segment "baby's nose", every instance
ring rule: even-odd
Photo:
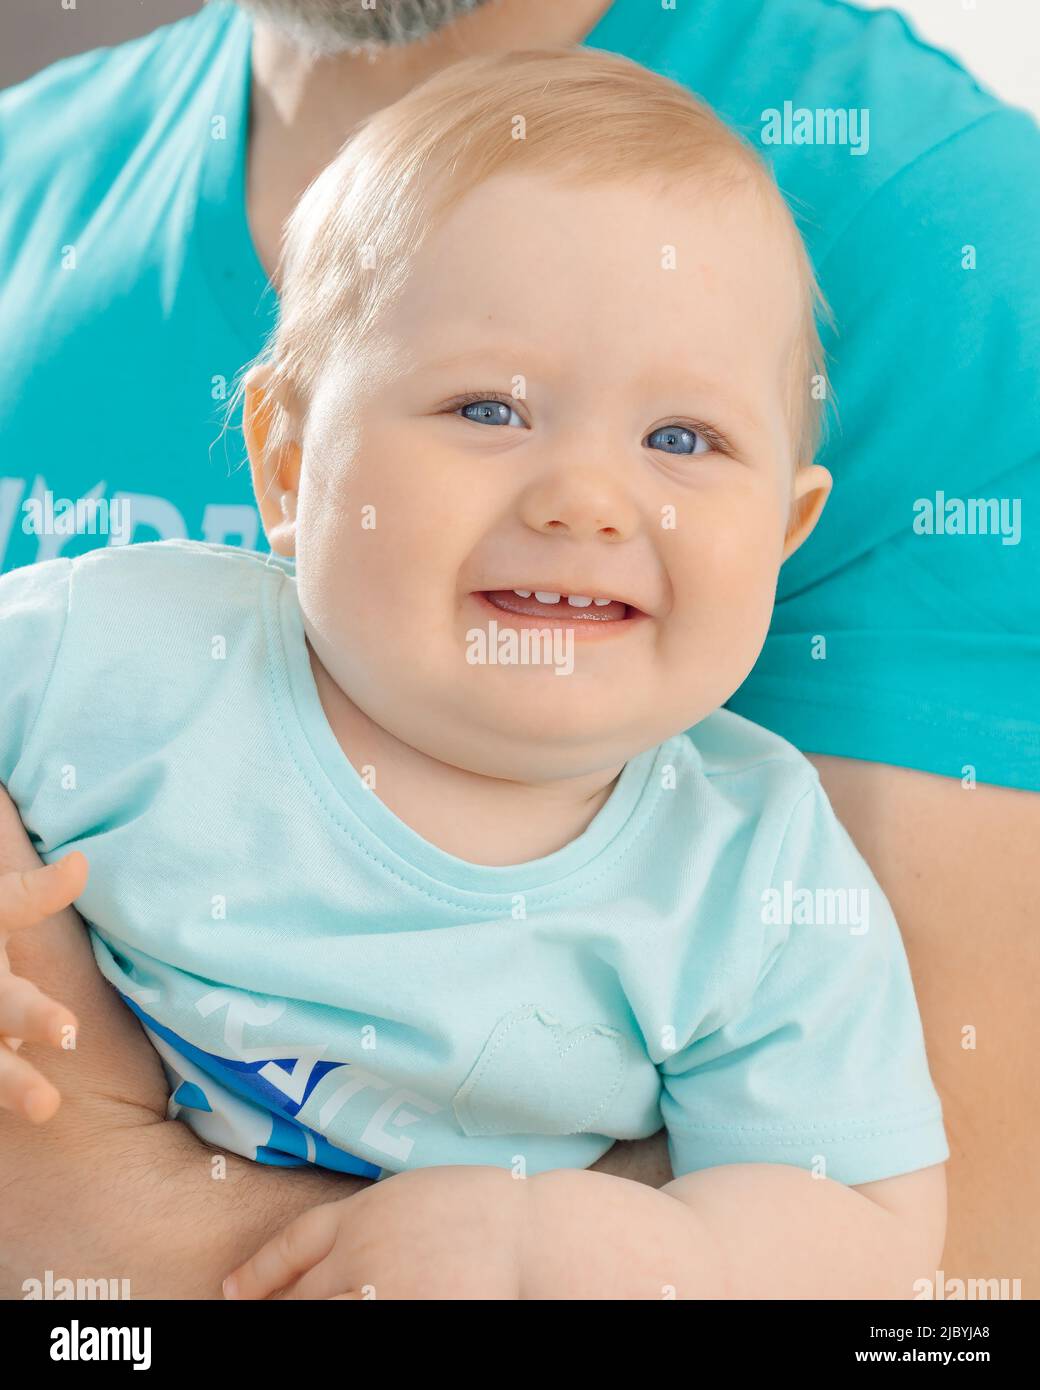
[[[567,478],[547,479],[533,485],[524,496],[521,508],[523,519],[530,528],[544,534],[555,534],[581,540],[597,539],[612,542],[628,539],[636,529],[638,514],[632,502],[622,491],[595,472],[571,473]]]

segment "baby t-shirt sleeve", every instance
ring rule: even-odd
[[[903,943],[890,906],[815,779],[795,804],[769,881],[753,886],[745,915],[760,918],[735,924],[761,942],[760,965],[754,984],[720,1025],[711,1017],[658,1065],[662,1081],[661,1103],[674,1175],[732,1163],[790,1164],[811,1169],[851,1187],[941,1163],[949,1156],[939,1099],[930,1077],[921,1025]]]
[[[72,563],[69,559],[61,558],[13,570],[0,576],[0,783],[6,787],[42,711],[65,627]]]

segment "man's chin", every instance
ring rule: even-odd
[[[321,56],[374,51],[421,42],[456,20],[487,4],[499,3],[499,0],[380,0],[369,8],[360,0],[237,0],[240,8],[283,32],[297,44]]]

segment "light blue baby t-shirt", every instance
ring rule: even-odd
[[[589,828],[561,850],[519,866],[477,866],[434,847],[396,817],[350,764],[328,725],[312,678],[291,565],[273,556],[187,540],[99,550],[14,571],[0,579],[0,774],[45,861],[78,847],[90,861],[89,883],[77,906],[88,923],[98,966],[145,1025],[168,1070],[172,1111],[209,1143],[268,1164],[314,1164],[375,1177],[436,1164],[525,1165],[527,1172],[591,1165],[618,1140],[648,1136],[666,1124],[674,1174],[739,1162],[798,1164],[853,1186],[942,1162],[949,1154],[903,945],[885,897],[829,806],[813,767],[787,742],[724,709],[629,762]]]

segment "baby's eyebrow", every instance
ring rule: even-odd
[[[459,365],[468,361],[488,367],[500,365],[513,374],[526,367],[528,372],[543,365],[540,352],[524,348],[514,348],[507,350],[499,346],[471,347],[456,353],[430,360],[416,360],[415,370],[436,370]]]
[[[632,386],[656,397],[666,394],[674,397],[677,406],[688,400],[694,408],[700,403],[705,410],[717,410],[753,426],[761,426],[761,413],[754,399],[734,393],[727,382],[695,368],[677,369],[673,367],[663,370],[649,367],[631,377]],[[426,372],[461,366],[468,363],[490,370],[499,367],[510,377],[517,374],[551,377],[559,373],[559,361],[544,360],[538,349],[518,348],[506,349],[498,344],[485,347],[471,346],[457,352],[432,359],[414,361],[413,372]]]
[[[727,417],[753,425],[762,424],[762,414],[755,393],[748,394],[740,390],[734,391],[732,380],[714,375],[692,364],[685,368],[671,364],[664,368],[648,367],[632,376],[631,380],[633,387],[654,398],[668,397],[680,407],[687,402],[692,408],[723,412]]]

